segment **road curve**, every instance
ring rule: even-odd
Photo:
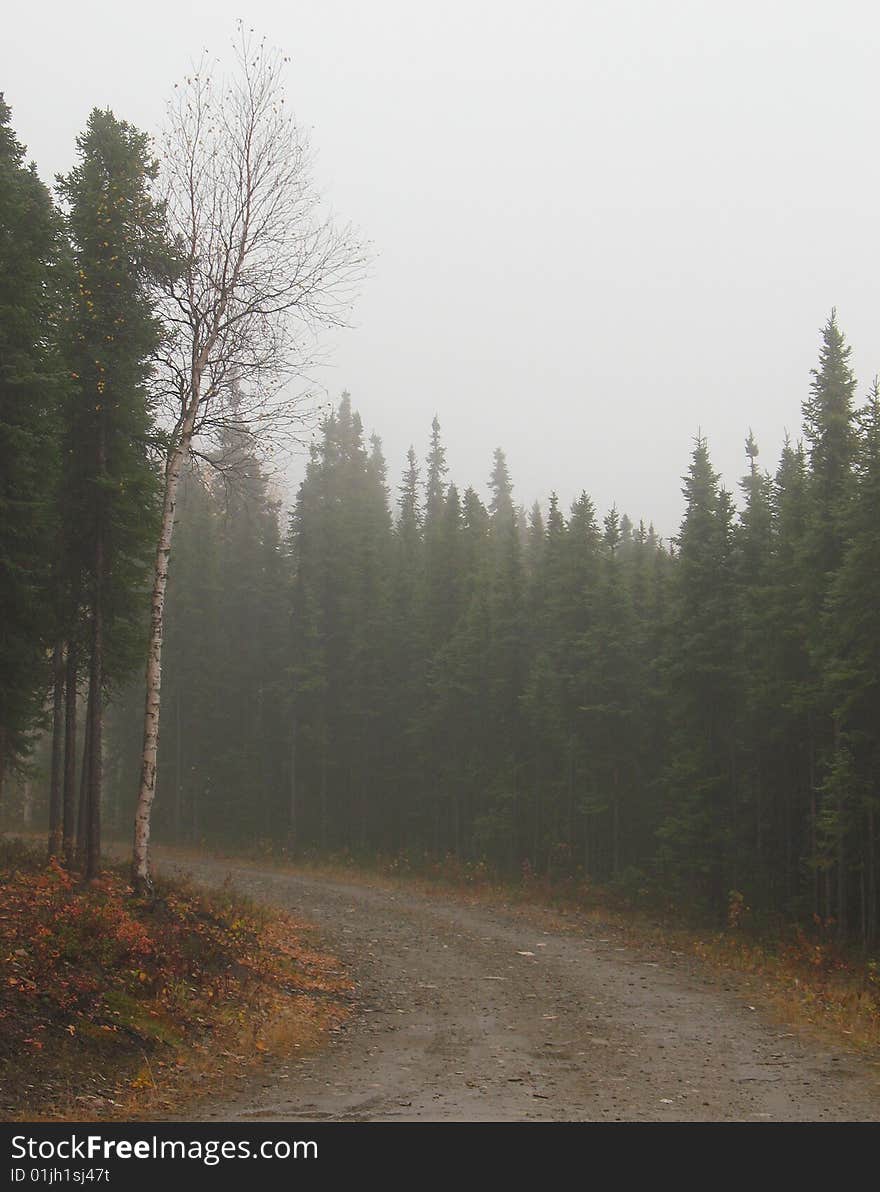
[[[728,982],[681,956],[650,957],[625,947],[610,929],[589,926],[562,933],[542,927],[533,915],[462,903],[446,896],[427,896],[218,861],[164,862],[165,871],[182,868],[200,882],[214,886],[228,877],[252,898],[288,909],[317,926],[322,940],[348,967],[358,987],[359,1008],[350,1024],[323,1050],[268,1070],[235,1098],[201,1105],[194,1120],[247,1121],[768,1121],[880,1121],[880,1063],[804,1038],[764,1016],[732,978]]]

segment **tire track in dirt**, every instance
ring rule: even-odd
[[[198,881],[215,886],[228,877],[250,897],[284,908],[316,925],[323,940],[348,967],[359,989],[359,1011],[326,1049],[268,1070],[257,1084],[245,1083],[237,1096],[200,1106],[198,1121],[590,1121],[613,1120],[807,1121],[880,1119],[880,1067],[875,1061],[800,1037],[751,1008],[732,977],[728,982],[690,960],[647,960],[599,925],[572,934],[545,930],[531,916],[459,901],[205,859],[181,866]]]

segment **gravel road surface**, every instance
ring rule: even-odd
[[[250,1121],[665,1121],[880,1120],[880,1063],[803,1036],[765,1015],[736,977],[725,978],[686,957],[626,947],[613,928],[583,922],[561,929],[536,913],[468,904],[447,895],[426,895],[218,861],[164,862],[165,870],[184,869],[200,882],[214,886],[228,877],[251,897],[283,907],[315,925],[322,943],[345,963],[358,988],[358,1007],[351,1021],[324,1050],[267,1069],[257,1083],[244,1083],[236,1099],[200,1105],[197,1120]]]

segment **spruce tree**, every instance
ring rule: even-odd
[[[78,164],[58,185],[67,206],[67,221],[77,282],[71,322],[70,362],[75,388],[70,405],[69,445],[71,465],[69,516],[75,513],[78,524],[69,530],[81,547],[79,563],[88,615],[89,688],[83,788],[88,802],[84,848],[88,876],[95,874],[100,853],[103,711],[106,684],[132,668],[140,660],[145,610],[142,593],[156,521],[157,475],[150,456],[153,415],[147,385],[161,330],[154,310],[154,284],[169,262],[161,208],[150,191],[158,170],[147,136],[107,111],[94,110],[77,144]]]
[[[837,733],[834,755],[827,782],[826,832],[836,844],[835,852],[852,858],[852,871],[842,876],[843,898],[859,908],[859,932],[866,948],[872,948],[878,937],[878,828],[880,824],[880,733],[880,611],[876,597],[880,586],[880,528],[877,515],[880,508],[880,390],[876,379],[867,402],[858,415],[853,496],[849,511],[848,538],[842,564],[833,581],[824,620],[829,642],[825,657],[826,682],[831,696]]]
[[[48,192],[32,166],[25,165],[25,150],[11,128],[11,111],[0,94],[0,621],[3,627],[0,662],[0,796],[6,772],[22,763],[29,752],[32,731],[40,721],[44,697],[51,678],[60,683],[58,665],[50,677],[46,651],[54,645],[54,606],[50,586],[56,547],[54,531],[54,503],[60,432],[59,404],[64,390],[57,344],[59,309],[59,269],[63,248],[59,221]]]
[[[818,368],[813,370],[809,396],[803,405],[804,433],[809,446],[808,511],[803,580],[808,602],[808,637],[816,680],[811,705],[811,746],[816,758],[813,785],[821,800],[819,840],[824,882],[824,913],[827,919],[835,915],[841,935],[846,931],[848,867],[849,862],[840,783],[835,783],[833,797],[827,781],[840,744],[840,726],[833,709],[833,698],[821,680],[826,643],[825,612],[826,601],[843,556],[847,525],[853,448],[853,400],[856,382],[849,361],[851,350],[837,322],[835,310],[823,329]]]
[[[665,802],[661,857],[667,879],[675,890],[720,916],[739,877],[735,849],[737,806],[735,724],[736,698],[735,653],[736,627],[731,570],[732,505],[712,467],[705,438],[697,437],[684,487],[686,507],[678,542],[675,622],[666,669],[673,730],[665,778]]]
[[[736,777],[740,814],[733,846],[740,857],[741,884],[751,884],[750,896],[754,898],[756,882],[775,886],[775,866],[766,866],[767,856],[775,854],[781,820],[776,804],[780,794],[780,775],[775,764],[777,752],[769,731],[774,719],[774,676],[772,604],[770,600],[773,550],[771,492],[770,478],[758,467],[759,448],[751,430],[745,443],[749,470],[740,482],[745,502],[735,536],[733,577],[737,590],[739,628],[736,659],[742,686],[737,729],[739,758]],[[765,889],[764,897],[776,896]]]

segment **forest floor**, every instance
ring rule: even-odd
[[[160,851],[160,868],[169,875],[183,869],[201,884],[231,882],[250,899],[310,921],[356,983],[356,1009],[325,1046],[267,1061],[259,1073],[175,1116],[200,1121],[615,1120],[661,1121],[880,1120],[880,1053],[867,1035],[861,1039],[833,1013],[821,1014],[823,979],[803,999],[779,997],[780,979],[740,960],[737,970],[709,938],[657,929],[626,915],[515,899],[504,889],[464,892],[368,875],[297,869],[263,862],[189,857]]]
[[[0,1120],[129,1120],[141,1117],[165,1117],[211,1092],[259,1079],[269,1060],[313,1049],[351,1013],[352,988],[334,958],[318,950],[305,923],[276,907],[257,905],[227,885],[212,890],[196,889],[182,878],[159,880],[155,900],[133,899],[124,869],[107,868],[88,888],[54,862],[47,866],[43,849],[9,838],[0,842]]]

